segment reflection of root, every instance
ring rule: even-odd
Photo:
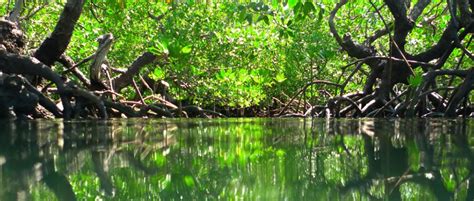
[[[94,170],[99,178],[100,186],[101,191],[107,196],[112,198],[115,194],[115,189],[113,185],[113,183],[110,176],[108,172],[109,166],[108,161],[104,159],[106,159],[106,153],[94,151],[92,153],[92,159],[94,166]]]
[[[52,190],[58,199],[59,200],[64,200],[64,201],[68,200],[72,201],[76,200],[76,197],[71,185],[67,177],[57,172],[53,172],[48,174],[44,179],[43,177],[43,182]]]

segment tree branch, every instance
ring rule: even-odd
[[[53,65],[60,57],[65,51],[70,41],[75,26],[82,12],[82,9],[84,4],[84,0],[68,0],[61,14],[58,22],[54,30],[50,36],[44,40],[38,49],[34,54],[34,56],[43,63],[49,66]]]
[[[416,22],[418,18],[423,12],[426,7],[431,3],[431,0],[418,0],[416,4],[411,10],[409,15],[409,19],[414,22]]]
[[[90,67],[89,75],[92,87],[94,87],[107,88],[105,84],[101,81],[100,77],[102,70],[102,66],[104,63],[106,59],[106,57],[112,45],[114,38],[112,34],[108,33],[101,36],[96,40],[99,42],[99,46],[95,54],[96,55]]]
[[[133,78],[136,74],[138,74],[141,68],[153,62],[158,58],[165,58],[168,56],[164,54],[163,55],[157,56],[149,52],[145,52],[135,60],[127,70],[127,71],[118,77],[113,79],[112,81],[113,85],[113,87],[117,92],[129,85],[132,84]]]
[[[19,22],[22,9],[24,2],[24,0],[16,0],[15,3],[13,10],[11,11],[9,16],[7,18],[8,21],[14,22],[18,24],[18,22]]]

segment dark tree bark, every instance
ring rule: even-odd
[[[79,97],[87,100],[91,103],[95,105],[99,110],[99,115],[103,118],[107,118],[107,115],[103,101],[98,97],[87,91],[81,89],[76,86],[65,83],[59,74],[55,73],[52,69],[38,61],[37,59],[25,56],[7,53],[0,53],[0,71],[6,73],[11,74],[15,74],[37,76],[44,78],[52,82],[56,85],[64,108],[63,111],[63,117],[69,120],[72,116],[72,112],[71,97]]]
[[[422,67],[425,72],[442,68],[455,48],[460,48],[471,58],[472,54],[464,48],[462,42],[474,29],[473,0],[462,0],[448,1],[446,6],[451,18],[437,43],[421,52],[411,53],[406,50],[407,39],[410,33],[415,29],[417,21],[429,5],[434,3],[430,0],[417,0],[415,4],[408,0],[384,0],[383,7],[377,7],[372,0],[368,0],[374,11],[385,25],[384,29],[377,30],[374,35],[368,36],[363,44],[359,44],[352,39],[349,33],[341,37],[334,22],[336,14],[348,1],[340,0],[330,14],[329,21],[330,30],[338,44],[346,51],[349,56],[359,59],[361,63],[367,64],[371,69],[371,74],[367,77],[364,89],[365,96],[375,100],[370,101],[360,98],[363,109],[362,115],[379,114],[378,109],[385,109],[389,103],[397,102],[391,96],[395,84],[400,83],[408,84],[408,78],[414,74],[414,69]],[[446,116],[456,116],[461,101],[468,96],[473,84],[474,71],[461,71],[466,73],[465,80],[451,97],[447,108],[442,108],[443,97],[434,99],[431,95],[432,104],[437,106],[437,110],[442,110]],[[367,59],[376,56],[382,52],[371,46],[373,42],[385,35],[389,35],[389,49],[387,60],[379,59]],[[415,96],[407,100],[393,113],[397,115],[401,108],[410,105],[410,113],[414,113],[412,109],[424,107],[426,99]],[[425,77],[431,85],[419,86],[416,94],[421,95],[431,88],[437,88],[433,77]],[[393,21],[387,21],[379,11],[385,7],[393,17]],[[373,97],[368,96],[375,88],[375,93]],[[380,79],[379,85],[375,87],[377,78]],[[439,75],[444,75],[443,71],[439,71]],[[427,107],[421,110],[427,111]]]
[[[38,49],[35,53],[34,56],[43,63],[49,66],[53,65],[60,57],[64,53],[68,46],[76,24],[82,12],[85,0],[68,0],[62,12],[58,22],[54,30],[48,38],[46,38]]]
[[[0,18],[0,47],[1,45],[0,50],[1,52],[3,48],[6,52],[19,54],[23,53],[23,52],[25,45],[25,38],[22,31],[21,31],[16,23],[6,20],[1,20]]]
[[[159,57],[149,52],[145,52],[134,61],[124,74],[112,80],[113,88],[117,91],[119,91],[132,83],[133,79],[134,76],[137,75],[142,67],[152,63],[154,61]]]

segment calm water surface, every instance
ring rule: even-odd
[[[474,152],[474,120],[411,119],[405,120],[363,119],[356,120],[300,119],[283,119],[141,120],[82,121],[65,122],[59,121],[0,121],[0,200],[254,200],[474,200]]]

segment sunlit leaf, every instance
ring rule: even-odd
[[[287,2],[289,7],[292,8],[294,8],[297,4],[298,2],[299,4],[300,0],[288,0],[288,2]]]
[[[161,68],[157,67],[156,67],[153,72],[153,78],[156,80],[164,79],[165,77],[165,73]]]
[[[192,49],[192,46],[190,45],[183,47],[180,52],[183,54],[187,54],[191,53]]]
[[[281,158],[284,157],[285,157],[286,153],[284,150],[280,149],[278,151],[277,149],[276,155]]]
[[[169,52],[168,47],[168,43],[165,41],[161,42],[159,41],[155,43],[155,45],[149,48],[148,47],[148,52],[149,51],[154,54],[157,55],[161,54],[162,53],[168,54]]]
[[[280,83],[285,81],[287,79],[283,73],[278,73],[275,78],[276,81]]]
[[[274,9],[278,8],[280,3],[279,0],[272,0],[272,6]]]

